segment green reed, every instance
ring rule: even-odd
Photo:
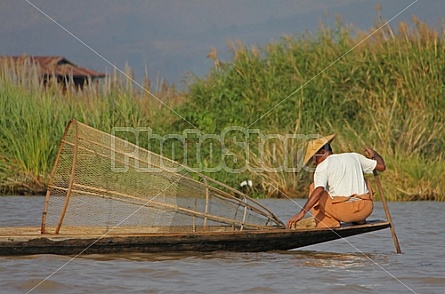
[[[181,134],[186,129],[196,128],[204,134],[220,134],[227,127],[236,126],[251,130],[256,129],[265,134],[339,134],[333,144],[335,152],[362,151],[364,146],[373,147],[384,156],[389,168],[380,177],[390,200],[444,200],[445,95],[445,52],[444,29],[437,31],[413,17],[412,23],[399,23],[396,30],[387,26],[368,37],[373,31],[362,32],[345,26],[339,20],[335,28],[321,27],[318,32],[292,36],[284,36],[280,42],[268,44],[262,48],[234,42],[229,45],[234,55],[230,61],[219,60],[215,49],[210,56],[215,64],[205,78],[191,78],[188,93],[180,93],[162,81],[153,86],[147,78],[143,81],[144,91],[123,76],[115,73],[98,83],[92,82],[80,91],[71,85],[42,84],[34,67],[29,64],[13,68],[6,66],[0,67],[0,190],[4,193],[32,193],[44,189],[64,127],[71,117],[109,133],[113,127],[151,127],[156,134]],[[186,160],[193,167],[210,167],[226,156],[229,168],[239,168],[244,162],[256,167],[264,167],[263,172],[245,170],[239,173],[224,170],[208,173],[212,177],[236,188],[245,179],[254,179],[255,196],[262,197],[305,196],[311,174],[301,169],[301,158],[297,153],[302,151],[305,142],[293,142],[291,147],[285,148],[275,141],[268,141],[260,153],[257,138],[250,138],[249,153],[234,141],[226,140],[226,150],[216,150],[210,144],[202,146],[200,158],[193,152],[173,154],[176,142],[165,146],[162,154],[180,161]],[[298,172],[267,169],[286,161]],[[192,148],[195,138],[188,138],[190,144],[181,148]],[[132,76],[131,69],[126,67],[126,76]],[[153,151],[161,151],[155,145]]]
[[[362,152],[364,145],[374,147],[384,156],[388,164],[388,170],[382,176],[387,185],[388,197],[393,200],[420,199],[445,200],[445,196],[440,188],[445,185],[443,177],[445,134],[445,104],[444,89],[445,49],[444,32],[439,32],[413,17],[413,24],[400,23],[397,32],[387,26],[367,38],[371,32],[355,31],[338,23],[337,28],[324,28],[314,35],[309,34],[293,37],[284,37],[281,42],[268,45],[264,48],[248,47],[241,44],[232,44],[233,58],[229,63],[214,59],[215,66],[208,77],[198,80],[190,86],[189,99],[177,109],[191,123],[206,132],[221,132],[225,127],[234,125],[265,130],[275,130],[282,134],[292,132],[296,129],[301,133],[326,135],[335,132],[339,135],[333,145],[337,152],[352,151]],[[302,192],[310,177],[302,176],[296,179],[293,173],[267,173],[260,174],[264,183],[276,183],[276,197],[291,187]],[[237,175],[233,175],[231,181],[237,182]]]
[[[99,83],[91,82],[82,89],[75,88],[72,84],[63,85],[51,82],[45,85],[40,79],[36,68],[33,64],[14,65],[2,64],[0,72],[0,191],[4,194],[11,193],[28,194],[41,193],[45,192],[46,186],[63,132],[69,120],[74,118],[96,128],[108,132],[114,127],[152,127],[154,120],[158,123],[164,123],[168,118],[168,114],[162,115],[163,111],[178,100],[182,99],[180,94],[175,92],[164,83],[161,83],[159,89],[153,92],[147,81],[144,85],[145,89],[137,89],[125,78],[114,73]]]

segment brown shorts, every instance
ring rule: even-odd
[[[341,222],[356,222],[363,221],[373,212],[373,202],[371,197],[369,194],[359,195],[355,195],[348,197],[342,197],[342,196],[331,198],[327,192],[324,192],[319,202],[314,207],[312,211],[317,227],[339,227]],[[358,198],[361,200],[356,200]]]

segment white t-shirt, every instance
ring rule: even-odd
[[[341,154],[331,154],[321,163],[317,166],[314,175],[314,188],[323,187],[328,192],[331,197],[338,196],[350,196],[357,193],[359,195],[368,193],[363,173],[372,173],[377,164],[377,160],[369,159],[362,155],[357,153],[343,153]]]

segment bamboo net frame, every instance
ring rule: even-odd
[[[67,233],[73,231],[85,231],[106,232],[112,230],[136,233],[185,232],[231,230],[251,230],[281,228],[286,226],[270,210],[241,192],[165,157],[142,148],[125,140],[92,128],[73,119],[68,123],[61,141],[47,191],[41,225],[41,233],[52,234]],[[125,167],[125,171],[117,170],[115,166]],[[140,165],[151,168],[140,171]]]

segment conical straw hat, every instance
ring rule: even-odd
[[[336,135],[337,134],[333,134],[333,135],[315,139],[315,140],[308,142],[306,153],[304,159],[304,165],[308,165],[310,162],[313,156],[325,145],[332,142]]]

